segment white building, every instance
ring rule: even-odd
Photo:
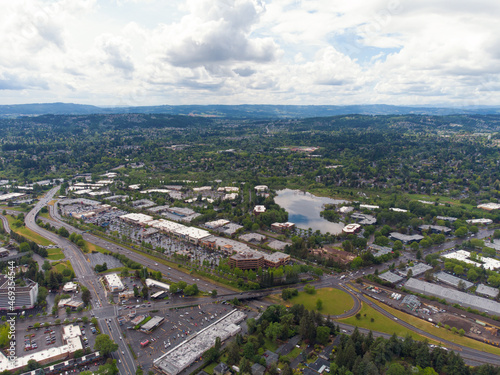
[[[202,240],[212,235],[208,232],[208,231],[193,227],[185,227],[177,230],[174,233],[180,237],[192,243],[197,244]]]
[[[76,284],[72,282],[68,282],[64,285],[63,290],[65,292],[76,292],[77,288],[77,284]]]
[[[37,283],[29,279],[24,279],[26,286],[15,285],[15,300],[14,309],[29,309],[34,307],[37,300],[39,287]],[[9,303],[9,279],[4,275],[0,275],[0,310],[10,310],[11,306]]]
[[[108,274],[104,276],[105,280],[107,283],[111,292],[120,292],[124,290],[124,286],[118,274],[114,273],[115,274]]]
[[[153,217],[148,215],[137,213],[131,213],[120,216],[120,217],[123,221],[135,224],[143,225],[147,225],[148,223],[149,222],[153,220]]]
[[[253,211],[255,215],[259,215],[258,214],[266,212],[266,207],[263,205],[257,205],[255,206]]]

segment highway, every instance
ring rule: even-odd
[[[115,306],[110,304],[105,297],[104,289],[86,257],[78,247],[70,241],[56,234],[39,227],[36,223],[36,216],[42,207],[46,205],[52,200],[54,195],[59,190],[58,186],[51,189],[35,206],[25,217],[25,225],[30,229],[56,244],[63,252],[67,259],[70,260],[77,278],[81,285],[85,286],[90,290],[92,297],[92,312],[98,319],[100,327],[103,333],[107,332],[110,336],[119,346],[119,350],[113,354],[121,363],[117,364],[121,374],[133,374],[136,370],[135,362],[125,343],[121,338],[120,332],[116,324],[115,319],[111,319],[111,326],[116,325],[115,329],[109,329],[105,318],[114,318],[116,315]]]

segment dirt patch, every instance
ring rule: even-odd
[[[447,324],[451,327],[455,327],[459,330],[463,328],[465,332],[469,332],[472,326],[473,326],[472,322],[469,321],[465,319],[448,314],[438,314],[440,315],[438,319],[440,321],[445,325]]]
[[[339,263],[344,264],[350,263],[356,256],[354,254],[341,250],[334,248],[328,247],[324,247],[324,248],[312,250],[311,252],[315,255],[324,257],[328,257]]]

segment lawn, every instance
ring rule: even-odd
[[[354,316],[347,318],[337,320],[340,322],[371,330],[390,334],[397,333],[395,334],[401,337],[405,337],[408,333],[413,338],[417,340],[424,340],[424,337],[402,326],[374,309],[363,302],[362,307],[359,312],[361,315],[359,319]],[[431,342],[436,343],[432,340],[428,340]],[[373,323],[371,320],[373,317]]]
[[[52,269],[58,271],[56,272],[62,273],[64,269],[69,269],[74,272],[73,268],[70,262],[71,261],[60,261],[62,262],[57,262],[52,264]]]
[[[47,249],[48,254],[47,258],[51,260],[57,260],[64,259],[65,257],[65,256],[61,250],[62,249],[57,248],[53,248],[51,249]]]
[[[302,304],[307,310],[316,310],[316,303],[318,299],[321,299],[323,303],[323,308],[320,313],[331,315],[339,315],[353,308],[354,302],[351,296],[347,293],[341,290],[333,288],[324,288],[316,290],[316,294],[308,294],[305,292],[299,292],[299,295],[286,302],[286,303],[297,304]]]
[[[44,246],[53,245],[53,243],[41,236],[31,230],[30,229],[23,226],[17,228],[13,226],[13,224],[16,220],[15,218],[9,215],[7,215],[7,220],[8,218],[9,225],[13,231],[23,236],[27,239],[32,241],[40,245]]]
[[[44,217],[42,218],[49,219],[50,221],[51,217],[50,214],[48,213],[50,212],[39,212],[38,215],[40,217]]]
[[[438,328],[429,322],[401,312],[386,305],[375,301],[372,301],[393,315],[406,322],[433,335],[454,343],[497,355],[500,355],[500,348],[494,347],[492,346],[467,337],[462,337],[449,331],[444,328]]]
[[[89,251],[89,252],[96,251],[105,254],[107,254],[109,251],[99,246],[84,240],[86,246]]]

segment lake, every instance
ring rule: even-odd
[[[277,191],[277,195],[274,199],[277,204],[288,212],[288,220],[296,224],[297,228],[308,229],[310,228],[314,231],[319,230],[323,233],[328,232],[332,234],[336,234],[341,233],[344,223],[332,223],[321,217],[320,213],[323,209],[323,205],[328,204],[350,203],[347,201],[315,196],[309,193],[297,190],[285,189]]]

